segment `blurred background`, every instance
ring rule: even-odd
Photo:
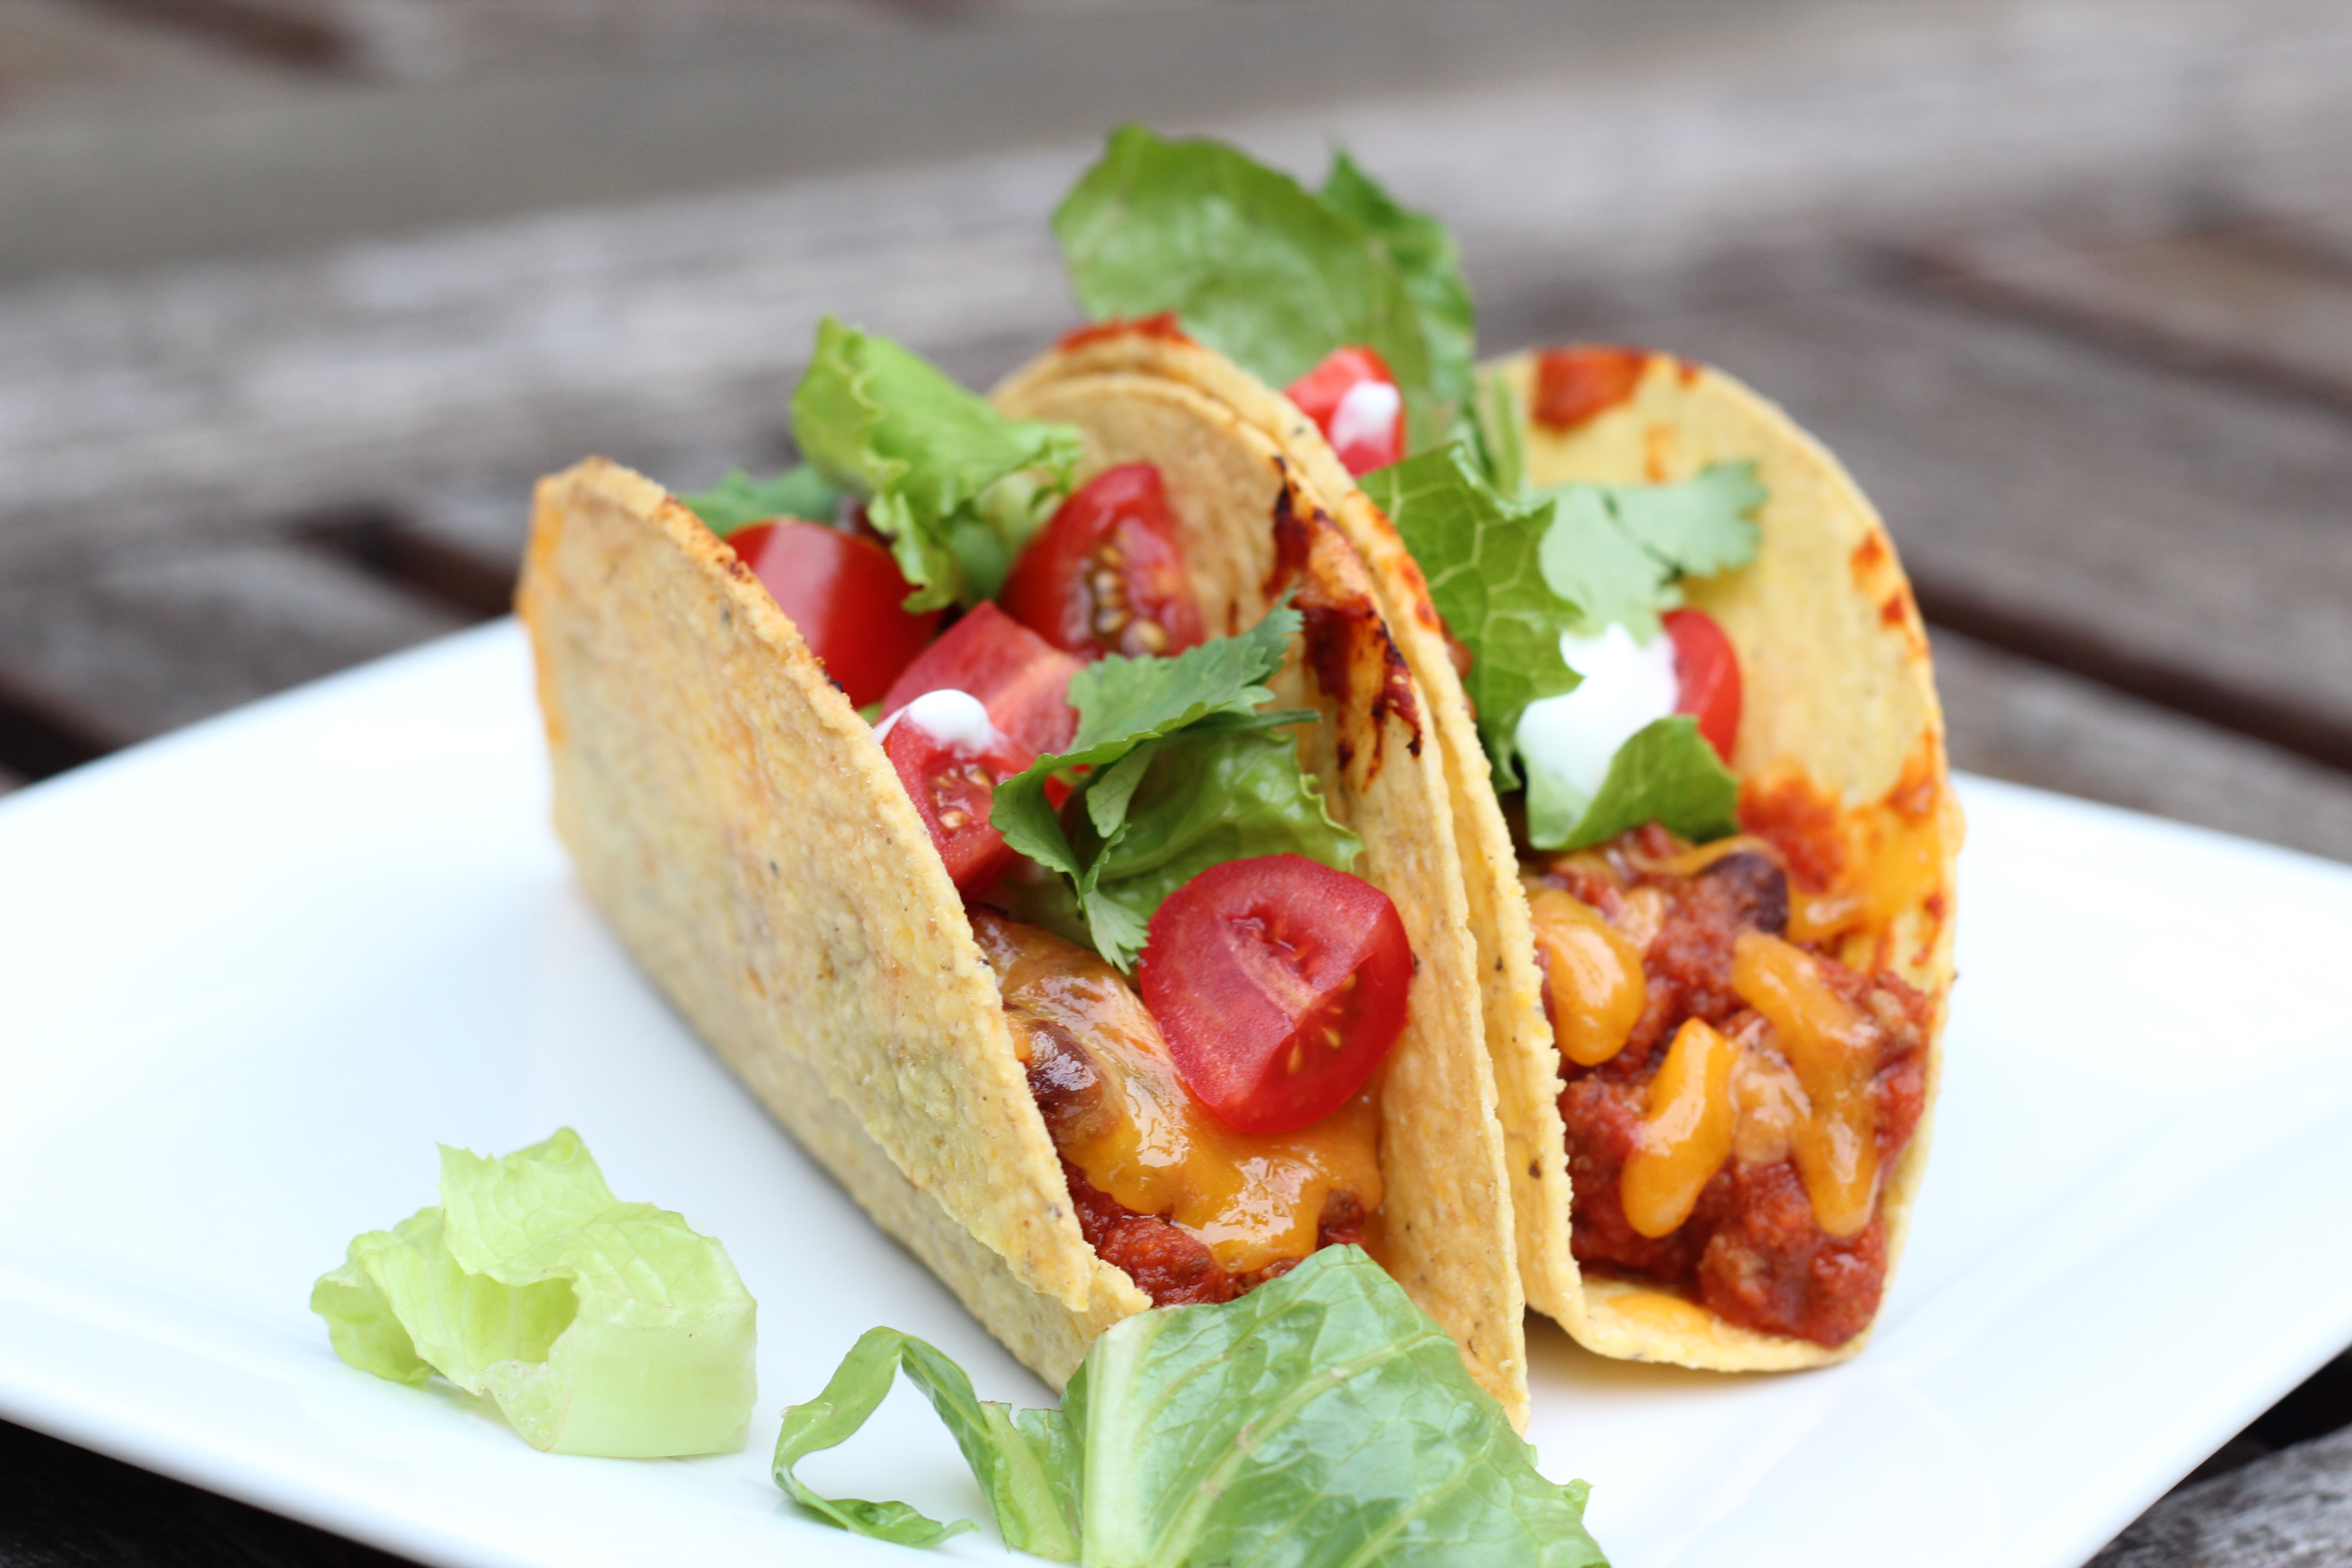
[[[1631,339],[1720,363],[1780,401],[1841,454],[1885,513],[1928,616],[1958,764],[2352,860],[2352,8],[2336,0],[0,0],[0,790],[504,611],[533,475],[599,450],[687,489],[786,458],[786,399],[824,310],[899,337],[982,385],[1075,320],[1045,216],[1116,121],[1224,135],[1296,171],[1318,174],[1334,140],[1461,237],[1489,352],[1565,338]],[[2246,1436],[2240,1458],[2308,1431]]]

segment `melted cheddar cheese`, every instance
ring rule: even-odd
[[[1017,1051],[1040,1089],[1040,1106],[1059,1152],[1093,1186],[1132,1212],[1163,1217],[1201,1237],[1229,1273],[1246,1273],[1314,1252],[1326,1200],[1333,1193],[1351,1194],[1368,1215],[1381,1202],[1376,1090],[1370,1087],[1307,1130],[1278,1135],[1241,1134],[1221,1124],[1179,1079],[1160,1028],[1125,979],[1099,956],[1040,929],[976,910],[972,926],[998,982]]]
[[[1606,1062],[1621,1051],[1646,1005],[1647,991],[1643,964],[1643,946],[1615,928],[1595,910],[1560,889],[1537,884],[1528,890],[1539,965],[1545,976],[1546,999],[1559,1047],[1570,1062],[1588,1067]]]
[[[1625,1163],[1622,1176],[1622,1201],[1628,1222],[1641,1235],[1654,1238],[1668,1235],[1686,1221],[1703,1188],[1729,1156],[1734,1145],[1737,1114],[1730,1086],[1740,1048],[1700,1018],[1684,1021],[1649,1087],[1647,1110],[1638,1146]]]
[[[1870,1022],[1825,983],[1810,955],[1786,941],[1753,930],[1740,934],[1734,944],[1733,989],[1771,1025],[1779,1048],[1789,1063],[1803,1098],[1802,1112],[1789,1119],[1783,1134],[1818,1224],[1831,1237],[1851,1237],[1867,1226],[1874,1209],[1878,1162],[1871,1082],[1876,1068],[1879,1037]]]

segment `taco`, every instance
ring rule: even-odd
[[[1529,1300],[1600,1352],[1730,1370],[1811,1365],[1853,1353],[1875,1316],[1923,1169],[1951,964],[1954,858],[1960,837],[1925,636],[1884,526],[1837,462],[1773,406],[1719,372],[1633,348],[1575,347],[1475,368],[1471,301],[1452,239],[1434,219],[1404,207],[1341,153],[1317,191],[1213,141],[1170,142],[1135,126],[1117,131],[1054,218],[1079,300],[1097,317],[1165,317],[1164,333],[1202,339],[1288,395],[1260,419],[1296,436],[1289,456],[1367,565],[1444,761],[1474,930]]]
[[[1226,366],[1223,396],[1149,372],[1092,378],[1084,342],[1030,368],[992,408],[891,342],[827,321],[793,408],[806,468],[685,498],[600,458],[541,480],[519,606],[532,636],[552,764],[555,821],[591,899],[688,1021],[877,1223],[921,1258],[1011,1351],[1058,1388],[1108,1324],[1154,1305],[1230,1299],[1327,1244],[1361,1243],[1455,1339],[1473,1373],[1523,1423],[1527,1400],[1509,1192],[1441,757],[1363,563],[1329,518],[1332,502],[1263,423],[1278,398]]]
[[[1836,460],[1778,409],[1722,372],[1641,349],[1586,345],[1513,357],[1483,379],[1481,440],[1367,477],[1381,514],[1339,512],[1382,579],[1409,665],[1431,689],[1471,891],[1530,1302],[1601,1353],[1724,1370],[1793,1369],[1858,1352],[1879,1309],[1925,1166],[1952,965],[1955,859],[1961,837],[1924,630],[1883,523]],[[1443,610],[1452,644],[1413,615],[1421,604]]]

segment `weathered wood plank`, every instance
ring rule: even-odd
[[[16,683],[95,721],[120,741],[148,736],[459,627],[470,618],[373,578],[320,550],[287,543],[257,543],[201,552],[134,559],[89,574],[0,587],[0,665]]]
[[[1939,691],[1945,704],[1953,765],[2352,862],[2352,776],[2014,656],[1944,628],[1930,628]]]
[[[1822,0],[1274,0],[1270,3],[1001,6],[758,47],[499,72],[397,90],[247,92],[183,109],[126,98],[80,116],[0,123],[0,274],[319,243],[551,205],[612,202],[965,154],[976,148],[1087,142],[1126,118],[1242,133],[1313,164],[1331,131],[1346,135],[1424,201],[1457,200],[1465,229],[1524,234],[1538,278],[1562,264],[1650,268],[1738,235],[1811,241],[1889,219],[1932,226],[1984,203],[2144,204],[2176,191],[2184,168],[2210,186],[2251,184],[2282,196],[2320,176],[2340,185],[2349,18],[2320,0],[2010,0],[1861,6]]]
[[[1009,368],[1071,318],[1045,216],[1095,146],[1093,136],[907,169],[811,176],[784,186],[509,223],[278,261],[25,285],[0,293],[0,573],[106,554],[150,534],[247,538],[308,509],[400,504],[425,488],[556,465],[590,448],[633,459],[657,447],[751,450],[782,425],[784,396],[815,320],[828,309],[899,335],[977,377]],[[1221,126],[1299,168],[1320,164],[1327,133],[1340,132],[1401,189],[1455,222],[1490,304],[1497,349],[1572,286],[1678,276],[1731,247],[1825,256],[2018,205],[2163,197],[2185,156],[2206,176],[2278,187],[2351,177],[2352,100],[2311,88],[2352,73],[2352,16],[2290,0],[2231,10],[2177,5],[2095,7],[2112,31],[2128,13],[2131,47],[2038,25],[2033,4],[1903,10],[1904,25],[1839,29],[1834,8],[1790,8],[1770,36],[1699,7],[1703,47],[1651,58],[1621,41],[1584,71],[1532,83],[1234,118]],[[76,211],[141,212],[140,190],[81,165],[59,195]],[[0,236],[56,233],[27,185],[0,180]],[[299,127],[259,138],[247,124],[236,147],[305,145]],[[188,168],[175,188],[211,192],[203,170]],[[609,134],[615,91],[590,102]]]
[[[2238,228],[2173,235],[2124,244],[2070,244],[2046,233],[1996,237],[1948,247],[1929,263],[1951,293],[1993,307],[2018,310],[2064,329],[2093,333],[2186,366],[2243,375],[2352,407],[2352,268],[2334,262],[2308,240],[2309,225],[2283,222]]]
[[[2090,1568],[2333,1568],[2352,1559],[2352,1429],[2296,1446],[2176,1492],[2158,1503],[2094,1559]]]
[[[2117,680],[2143,666],[2179,675],[2150,682],[2158,700],[2198,698],[2217,722],[2259,715],[2307,718],[2306,751],[2340,752],[2352,726],[2352,419],[2297,397],[2266,395],[2158,366],[1944,300],[1879,289],[1639,321],[1564,321],[1562,330],[1619,331],[1725,365],[1779,399],[1843,458],[1887,517],[1932,617],[1938,593],[2102,649]]]

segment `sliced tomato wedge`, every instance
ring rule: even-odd
[[[1286,396],[1316,423],[1350,473],[1359,476],[1400,461],[1404,452],[1404,406],[1399,385],[1381,356],[1370,347],[1351,346],[1335,350],[1314,368],[1286,389]]]
[[[994,787],[1031,765],[1037,754],[995,728],[976,699],[967,694],[945,689],[924,695],[887,721],[884,750],[922,819],[957,889],[967,895],[987,885],[1009,868],[1016,855],[990,820]]]
[[[1225,862],[1200,873],[1164,900],[1151,920],[1138,973],[1141,996],[1164,1033],[1180,1077],[1219,1121],[1246,1133],[1279,1133],[1306,1128],[1348,1101],[1385,1058],[1402,1028],[1414,961],[1401,918],[1389,898],[1366,881],[1297,855],[1285,854]]]
[[[1735,747],[1743,705],[1742,678],[1735,648],[1718,623],[1700,610],[1685,608],[1669,611],[1663,617],[1664,629],[1675,644],[1678,686],[1675,712],[1696,715],[1701,733],[1727,765]]]
[[[1133,657],[1173,654],[1203,640],[1202,618],[1184,570],[1177,527],[1158,468],[1150,464],[1129,464],[1108,469],[1072,494],[1015,563],[997,601],[1011,616],[1056,647],[1085,658],[1113,652]]]
[[[726,541],[764,584],[853,704],[860,707],[881,699],[893,681],[932,637],[940,613],[910,614],[900,606],[912,590],[887,550],[872,541],[818,523],[782,519],[737,530]]]
[[[981,700],[996,728],[1037,755],[1063,751],[1075,732],[1077,716],[1066,700],[1066,687],[1081,660],[1047,642],[985,601],[968,613],[908,665],[882,699],[884,714],[893,713],[925,693],[944,689],[958,689]]]

